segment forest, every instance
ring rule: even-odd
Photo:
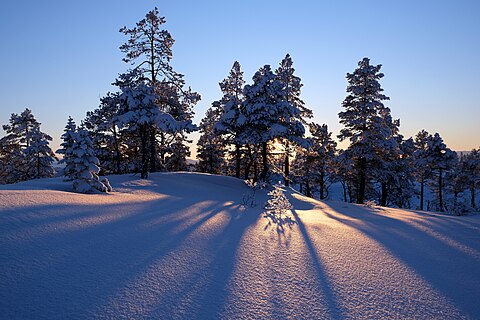
[[[413,137],[406,138],[400,132],[400,119],[393,118],[380,82],[384,76],[381,64],[373,64],[369,58],[360,59],[357,68],[347,75],[346,95],[338,115],[343,128],[336,139],[350,142],[345,150],[337,148],[336,140],[326,124],[312,122],[313,113],[301,99],[302,80],[295,72],[292,58],[289,54],[275,67],[264,65],[253,75],[251,83],[247,84],[239,62],[235,60],[229,74],[219,84],[223,98],[213,101],[199,125],[193,123],[194,107],[202,96],[187,86],[183,75],[172,68],[174,38],[162,27],[166,21],[156,7],[132,28],[123,27],[119,30],[128,39],[120,48],[128,68],[113,81],[116,91],[106,93],[100,100],[97,109],[88,112],[78,125],[71,117],[67,120],[60,149],[53,152],[49,146],[52,137],[40,130],[40,125],[30,109],[12,114],[8,124],[2,126],[6,133],[0,140],[0,184],[55,176],[54,166],[58,159],[64,179],[72,182],[74,191],[85,193],[113,190],[105,175],[138,173],[143,180],[152,172],[194,171],[231,176],[251,181],[253,185],[259,181],[273,183],[282,180],[286,186],[292,186],[307,196],[322,200],[329,199],[333,183],[341,186],[343,201],[355,203],[373,203],[383,206],[465,214],[479,209],[478,192],[480,185],[480,148],[459,154],[448,148],[438,132],[432,133],[422,130]],[[190,164],[189,134],[199,130],[200,136],[197,145],[197,164]],[[434,194],[434,199],[427,199],[427,192]]]

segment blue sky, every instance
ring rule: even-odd
[[[210,103],[222,96],[218,84],[228,73],[234,61],[239,60],[248,83],[258,67],[269,63],[275,68],[287,52],[291,54],[297,74],[304,84],[302,96],[308,107],[314,110],[314,121],[327,124],[336,136],[341,128],[338,117],[346,91],[346,72],[352,72],[363,57],[369,57],[374,64],[382,64],[385,76],[380,83],[391,100],[386,103],[392,110],[393,116],[401,119],[401,132],[408,138],[422,129],[440,133],[449,147],[455,150],[468,150],[480,146],[480,103],[478,97],[480,86],[480,18],[480,1],[471,0],[443,1],[269,1],[168,1],[126,0],[80,1],[2,1],[0,5],[1,72],[0,77],[0,124],[7,124],[11,113],[19,113],[28,106],[42,125],[42,130],[54,137],[53,148],[58,147],[60,136],[69,114],[79,123],[87,111],[97,108],[101,95],[116,89],[109,84],[130,66],[121,61],[123,56],[118,48],[127,38],[117,31],[123,25],[131,27],[156,5],[167,20],[165,27],[175,39],[173,63],[176,71],[185,74],[187,84],[202,95],[202,100],[195,108],[195,122],[199,123]]]

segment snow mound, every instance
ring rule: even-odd
[[[476,300],[480,293],[480,216],[454,217],[391,209],[371,208],[338,202],[320,202],[306,198],[290,190],[284,191],[292,205],[292,223],[279,224],[265,217],[263,205],[268,199],[267,190],[256,190],[256,207],[243,206],[242,199],[252,190],[242,181],[234,178],[192,173],[153,173],[147,181],[133,175],[109,176],[114,191],[108,194],[79,194],[71,192],[71,184],[58,178],[42,179],[0,187],[0,318],[5,319],[210,319],[324,319],[355,318],[382,319],[386,318],[445,319],[480,318],[480,307]]]

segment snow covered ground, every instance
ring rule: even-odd
[[[337,319],[349,318],[362,319],[457,319],[480,318],[480,216],[457,217],[393,209],[372,208],[339,202],[318,202],[287,190],[295,223],[278,225],[264,217],[262,206],[267,201],[266,191],[258,191],[256,197],[257,206],[253,208],[242,206],[244,196],[251,191],[242,181],[232,178],[189,173],[152,174],[150,181],[129,175],[109,177],[116,192],[109,194],[84,195],[68,192],[70,187],[59,178],[44,179],[0,187],[0,319],[9,319]]]

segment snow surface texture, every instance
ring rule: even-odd
[[[337,319],[457,319],[480,318],[480,216],[456,217],[392,209],[372,208],[339,202],[320,202],[306,198],[290,190],[284,191],[293,206],[291,213],[294,223],[276,224],[263,215],[263,205],[268,199],[266,190],[256,190],[257,207],[242,207],[242,197],[251,190],[239,179],[202,174],[177,173],[173,174],[152,174],[150,180],[141,180],[129,175],[109,177],[115,192],[87,195],[68,192],[72,186],[59,178],[43,179],[0,187],[0,319]]]

